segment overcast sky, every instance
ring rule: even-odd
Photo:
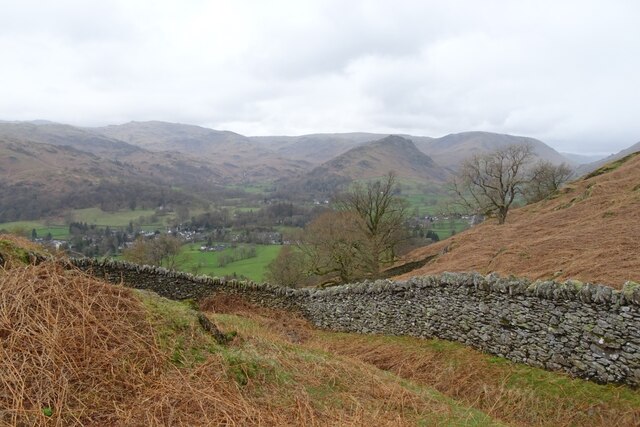
[[[78,125],[118,124],[133,120],[161,120],[202,125],[251,135],[362,131],[438,136],[469,130],[482,130],[538,137],[562,152],[614,152],[640,141],[640,0],[477,1],[394,1],[318,0],[266,1],[58,0],[54,1],[0,0],[0,120],[46,119]]]

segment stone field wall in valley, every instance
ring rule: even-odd
[[[324,289],[291,289],[272,285],[230,281],[115,261],[100,261],[89,259],[74,259],[72,265],[111,282],[154,291],[163,296],[174,299],[197,299],[218,293],[239,295],[253,304],[299,312],[317,327],[337,331],[433,337],[460,342],[486,352],[518,362],[551,370],[562,370],[577,376],[601,382],[618,382],[636,386],[640,384],[640,285],[628,282],[622,292],[602,285],[585,284],[575,281],[560,283],[549,281],[532,282],[525,279],[502,278],[492,275],[457,273],[417,277],[401,282],[387,280],[346,285]]]

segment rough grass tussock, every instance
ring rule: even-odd
[[[65,271],[59,266],[48,262],[37,266],[18,267],[0,274],[0,421],[9,424],[33,425],[49,422],[55,425],[112,423],[116,420],[118,413],[141,388],[145,387],[161,365],[163,357],[154,344],[152,331],[141,303],[134,297],[131,290],[115,286],[109,286],[81,274]]]
[[[308,335],[283,335],[281,329],[274,330],[242,317],[208,314],[228,331],[238,331],[238,336],[228,345],[220,345],[198,323],[200,312],[189,303],[170,301],[154,294],[108,284],[51,262],[44,262],[38,265],[24,265],[0,270],[0,425],[67,426],[205,426],[216,425],[239,426],[282,426],[286,425],[331,426],[374,425],[379,426],[448,425],[494,425],[493,421],[480,411],[459,404],[427,387],[418,386],[359,361],[341,357],[301,345]],[[277,322],[286,322],[284,314]]]

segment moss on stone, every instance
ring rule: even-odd
[[[0,256],[3,260],[3,264],[11,264],[15,263],[24,264],[29,264],[32,259],[31,253],[25,249],[17,245],[13,242],[8,240],[0,240]]]
[[[624,283],[622,291],[623,294],[628,297],[632,296],[635,292],[640,292],[640,283],[635,282],[631,281],[628,281]]]
[[[585,176],[584,179],[589,179],[615,170],[628,161],[640,154],[640,152],[635,152],[615,161],[608,163]]]

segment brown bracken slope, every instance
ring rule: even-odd
[[[396,277],[401,280],[412,276],[452,271],[475,271],[485,274],[490,272],[527,277],[531,279],[573,279],[604,284],[619,288],[628,280],[640,281],[640,151],[603,167],[569,184],[549,199],[514,210],[510,213],[505,225],[500,226],[491,220],[441,242],[412,251],[397,265],[428,260],[423,266]]]

